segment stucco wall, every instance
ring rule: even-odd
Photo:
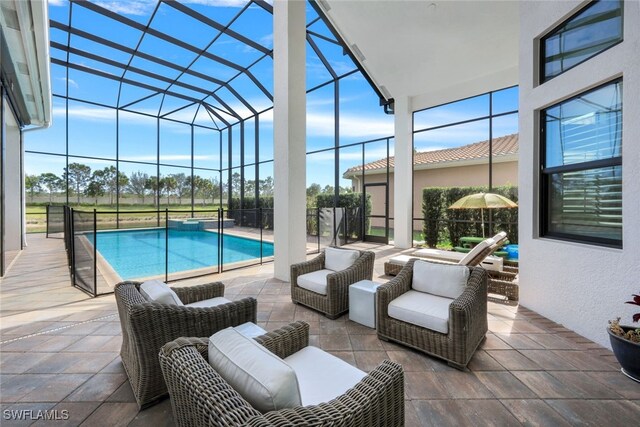
[[[472,165],[461,167],[456,167],[420,170],[415,171],[413,189],[406,189],[413,194],[413,218],[422,218],[422,189],[428,187],[480,186],[488,183],[489,178],[488,163],[483,165]],[[518,162],[493,163],[493,186],[512,185],[518,185]],[[391,171],[389,179],[389,198],[390,202],[389,213],[390,217],[394,217],[393,205],[394,189],[394,175]],[[365,183],[385,182],[386,174],[365,175]],[[379,212],[384,208],[375,203],[383,197],[373,197],[372,210]],[[353,185],[358,192],[361,188],[359,180],[353,180]],[[414,223],[414,228],[421,229],[423,224]],[[377,187],[375,191],[380,191]]]
[[[539,86],[535,87],[535,73],[538,69],[536,39],[571,15],[586,2],[576,1],[558,2],[522,2],[520,9],[520,129],[519,191],[520,195],[519,237],[520,253],[520,303],[596,342],[609,347],[606,331],[607,320],[621,315],[626,324],[631,322],[632,307],[622,303],[640,291],[638,279],[640,272],[640,182],[638,175],[640,160],[640,50],[640,3],[633,1],[624,3],[624,41],[557,77]],[[619,76],[623,76],[623,250],[611,249],[590,245],[558,241],[539,237],[538,216],[539,142],[537,128],[539,110]]]
[[[20,130],[8,106],[5,110],[6,125],[5,130],[5,146],[4,195],[4,236],[4,250],[9,251],[20,250],[22,245],[21,226],[22,222],[21,185],[21,157]]]

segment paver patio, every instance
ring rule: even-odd
[[[304,320],[311,325],[311,342],[362,369],[369,370],[386,358],[402,364],[405,370],[406,426],[485,425],[564,425],[623,426],[636,425],[640,416],[640,385],[623,376],[610,351],[525,308],[489,303],[489,334],[469,365],[469,372],[460,372],[435,359],[395,344],[378,340],[374,330],[349,321],[348,315],[332,321],[309,309],[291,303],[289,284],[273,278],[272,263],[214,276],[181,282],[179,286],[219,280],[226,284],[226,296],[233,300],[250,295],[258,298],[258,323],[269,331],[295,320]],[[91,298],[70,286],[62,240],[33,235],[29,239],[29,247],[16,258],[0,285],[1,348],[0,353],[0,405],[3,425],[32,425],[32,420],[8,420],[17,416],[29,418],[46,409],[67,410],[68,420],[36,421],[34,425],[75,425],[100,426],[173,425],[169,399],[144,411],[138,411],[118,354],[121,344],[120,327],[113,295]],[[388,246],[376,246],[362,243],[350,246],[369,248],[377,253],[374,280],[389,280],[383,273],[383,262],[400,251]]]

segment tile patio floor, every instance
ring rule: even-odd
[[[398,345],[379,341],[374,331],[348,320],[348,316],[329,320],[308,309],[291,304],[288,284],[272,278],[272,264],[214,276],[226,283],[226,296],[232,299],[252,295],[259,299],[258,321],[265,329],[271,330],[294,320],[305,320],[311,325],[312,343],[365,370],[369,370],[386,358],[402,363],[405,369],[407,426],[524,425],[549,425],[633,426],[640,422],[640,385],[623,376],[609,351],[525,308],[489,303],[489,335],[469,365],[470,372],[461,372],[450,368],[444,363]],[[17,257],[0,285],[0,425],[32,425],[32,421],[7,421],[11,414],[29,415],[45,409],[68,410],[69,420],[39,421],[34,425],[132,426],[149,425],[156,427],[173,425],[170,402],[166,401],[139,413],[118,355],[121,343],[120,328],[113,295],[92,299],[69,285],[62,240],[30,235],[28,248]],[[375,277],[383,282],[383,260],[399,251],[387,246],[367,246],[377,252]],[[183,284],[203,283],[205,279],[200,278]]]

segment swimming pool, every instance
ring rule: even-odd
[[[97,239],[97,250],[123,280],[161,275],[165,274],[165,246],[166,242],[165,229],[147,229],[100,232],[96,233]],[[168,272],[173,273],[209,267],[218,267],[218,233],[206,231],[183,231],[170,229],[168,239]],[[260,241],[248,238],[223,234],[223,264],[236,263],[260,258]],[[262,242],[262,256],[268,257],[273,255],[273,244],[269,242]],[[85,236],[93,244],[95,239],[91,232]]]

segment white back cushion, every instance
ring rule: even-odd
[[[466,266],[473,262],[474,265],[479,265],[480,263],[486,256],[481,259],[476,259],[483,251],[487,251],[490,246],[494,244],[494,240],[492,238],[488,238],[475,246],[457,263],[460,265],[464,265]],[[486,255],[489,255],[488,251]]]
[[[466,286],[469,275],[469,268],[465,266],[443,264],[439,264],[423,261],[415,261],[413,268],[412,288],[417,291],[453,299],[458,298],[463,292]]]
[[[355,250],[340,249],[328,247],[325,250],[325,269],[336,271],[340,271],[344,270],[348,268],[358,259],[360,255],[359,251]]]
[[[256,409],[264,413],[269,411],[300,406],[301,400],[298,382],[295,372],[288,364],[252,339],[245,336],[231,327],[218,332],[210,337],[208,351],[208,360],[210,364],[216,371],[234,389]]]
[[[507,233],[503,231],[502,231],[493,236],[494,243],[499,245],[502,246],[505,242],[507,239]]]
[[[147,301],[167,304],[172,305],[178,305],[182,306],[184,305],[175,292],[165,283],[159,280],[150,280],[141,284],[140,288],[140,292]]]

